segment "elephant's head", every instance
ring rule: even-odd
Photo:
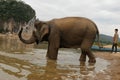
[[[18,34],[19,37],[21,41],[27,44],[31,44],[35,42],[38,44],[39,42],[44,41],[45,38],[45,41],[47,36],[48,38],[49,28],[49,27],[47,23],[40,21],[39,22],[35,22],[34,24],[34,28],[31,38],[28,40],[23,39],[21,33],[22,35],[23,27]]]

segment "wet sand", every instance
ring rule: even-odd
[[[110,64],[105,71],[105,73],[98,73],[95,78],[95,80],[100,80],[98,79],[105,80],[120,80],[120,53],[116,53],[104,52],[97,52],[97,54],[95,54],[96,56],[104,59],[110,62]]]

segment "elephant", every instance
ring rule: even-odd
[[[91,63],[96,63],[96,60],[94,55],[91,50],[91,48],[97,36],[99,40],[99,31],[95,23],[91,20],[87,18],[83,17],[65,17],[63,18],[54,19],[47,21],[42,21],[34,22],[34,27],[35,29],[33,30],[31,38],[27,40],[23,39],[21,33],[22,35],[23,28],[21,28],[20,32],[18,34],[19,38],[22,42],[27,44],[31,44],[35,42],[38,44],[44,41],[48,41],[48,48],[46,56],[47,57],[50,59],[55,60],[57,60],[58,52],[59,48],[80,48],[81,50],[80,62],[86,62],[86,57],[87,55],[89,59],[88,62]]]

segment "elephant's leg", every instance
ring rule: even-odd
[[[90,49],[91,48],[95,38],[95,36],[91,37],[93,36],[88,36],[86,35],[83,40],[82,44],[81,45],[81,49],[83,49],[88,57],[89,57],[89,62],[91,63],[95,63],[96,61],[94,56]]]
[[[96,61],[95,57],[91,51],[90,49],[85,49],[81,51],[83,52],[82,53],[80,57],[80,62],[82,63],[86,61],[86,56],[88,56],[89,60],[88,62],[91,63],[95,63]]]
[[[86,60],[86,53],[82,48],[81,51],[82,52],[79,60],[82,62],[85,62]]]
[[[95,63],[96,61],[94,54],[92,53],[90,49],[87,50],[87,55],[89,58],[89,63]]]
[[[51,59],[56,60],[57,59],[58,51],[58,50],[60,46],[60,40],[59,31],[56,31],[58,30],[54,27],[52,27],[51,30],[50,35],[49,33],[48,45],[47,57]]]
[[[55,35],[54,36],[50,38],[48,45],[47,57],[51,59],[52,59],[56,60],[57,58],[59,46],[60,42],[59,41],[59,36]]]
[[[57,58],[58,52],[58,48],[53,47],[55,46],[49,45],[47,55],[46,56],[50,59],[56,60]]]
[[[79,61],[80,59],[80,65],[83,66],[85,65],[86,57],[86,53],[82,48],[81,50],[81,55]]]

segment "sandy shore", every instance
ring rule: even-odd
[[[110,66],[109,64],[107,71],[106,69],[104,74],[102,73],[98,73],[96,76],[95,80],[100,80],[98,79],[103,80],[120,80],[120,53],[116,53],[104,52],[99,52],[95,53],[96,57],[99,57],[104,59],[110,62],[111,64]],[[109,75],[108,79],[105,78]]]

